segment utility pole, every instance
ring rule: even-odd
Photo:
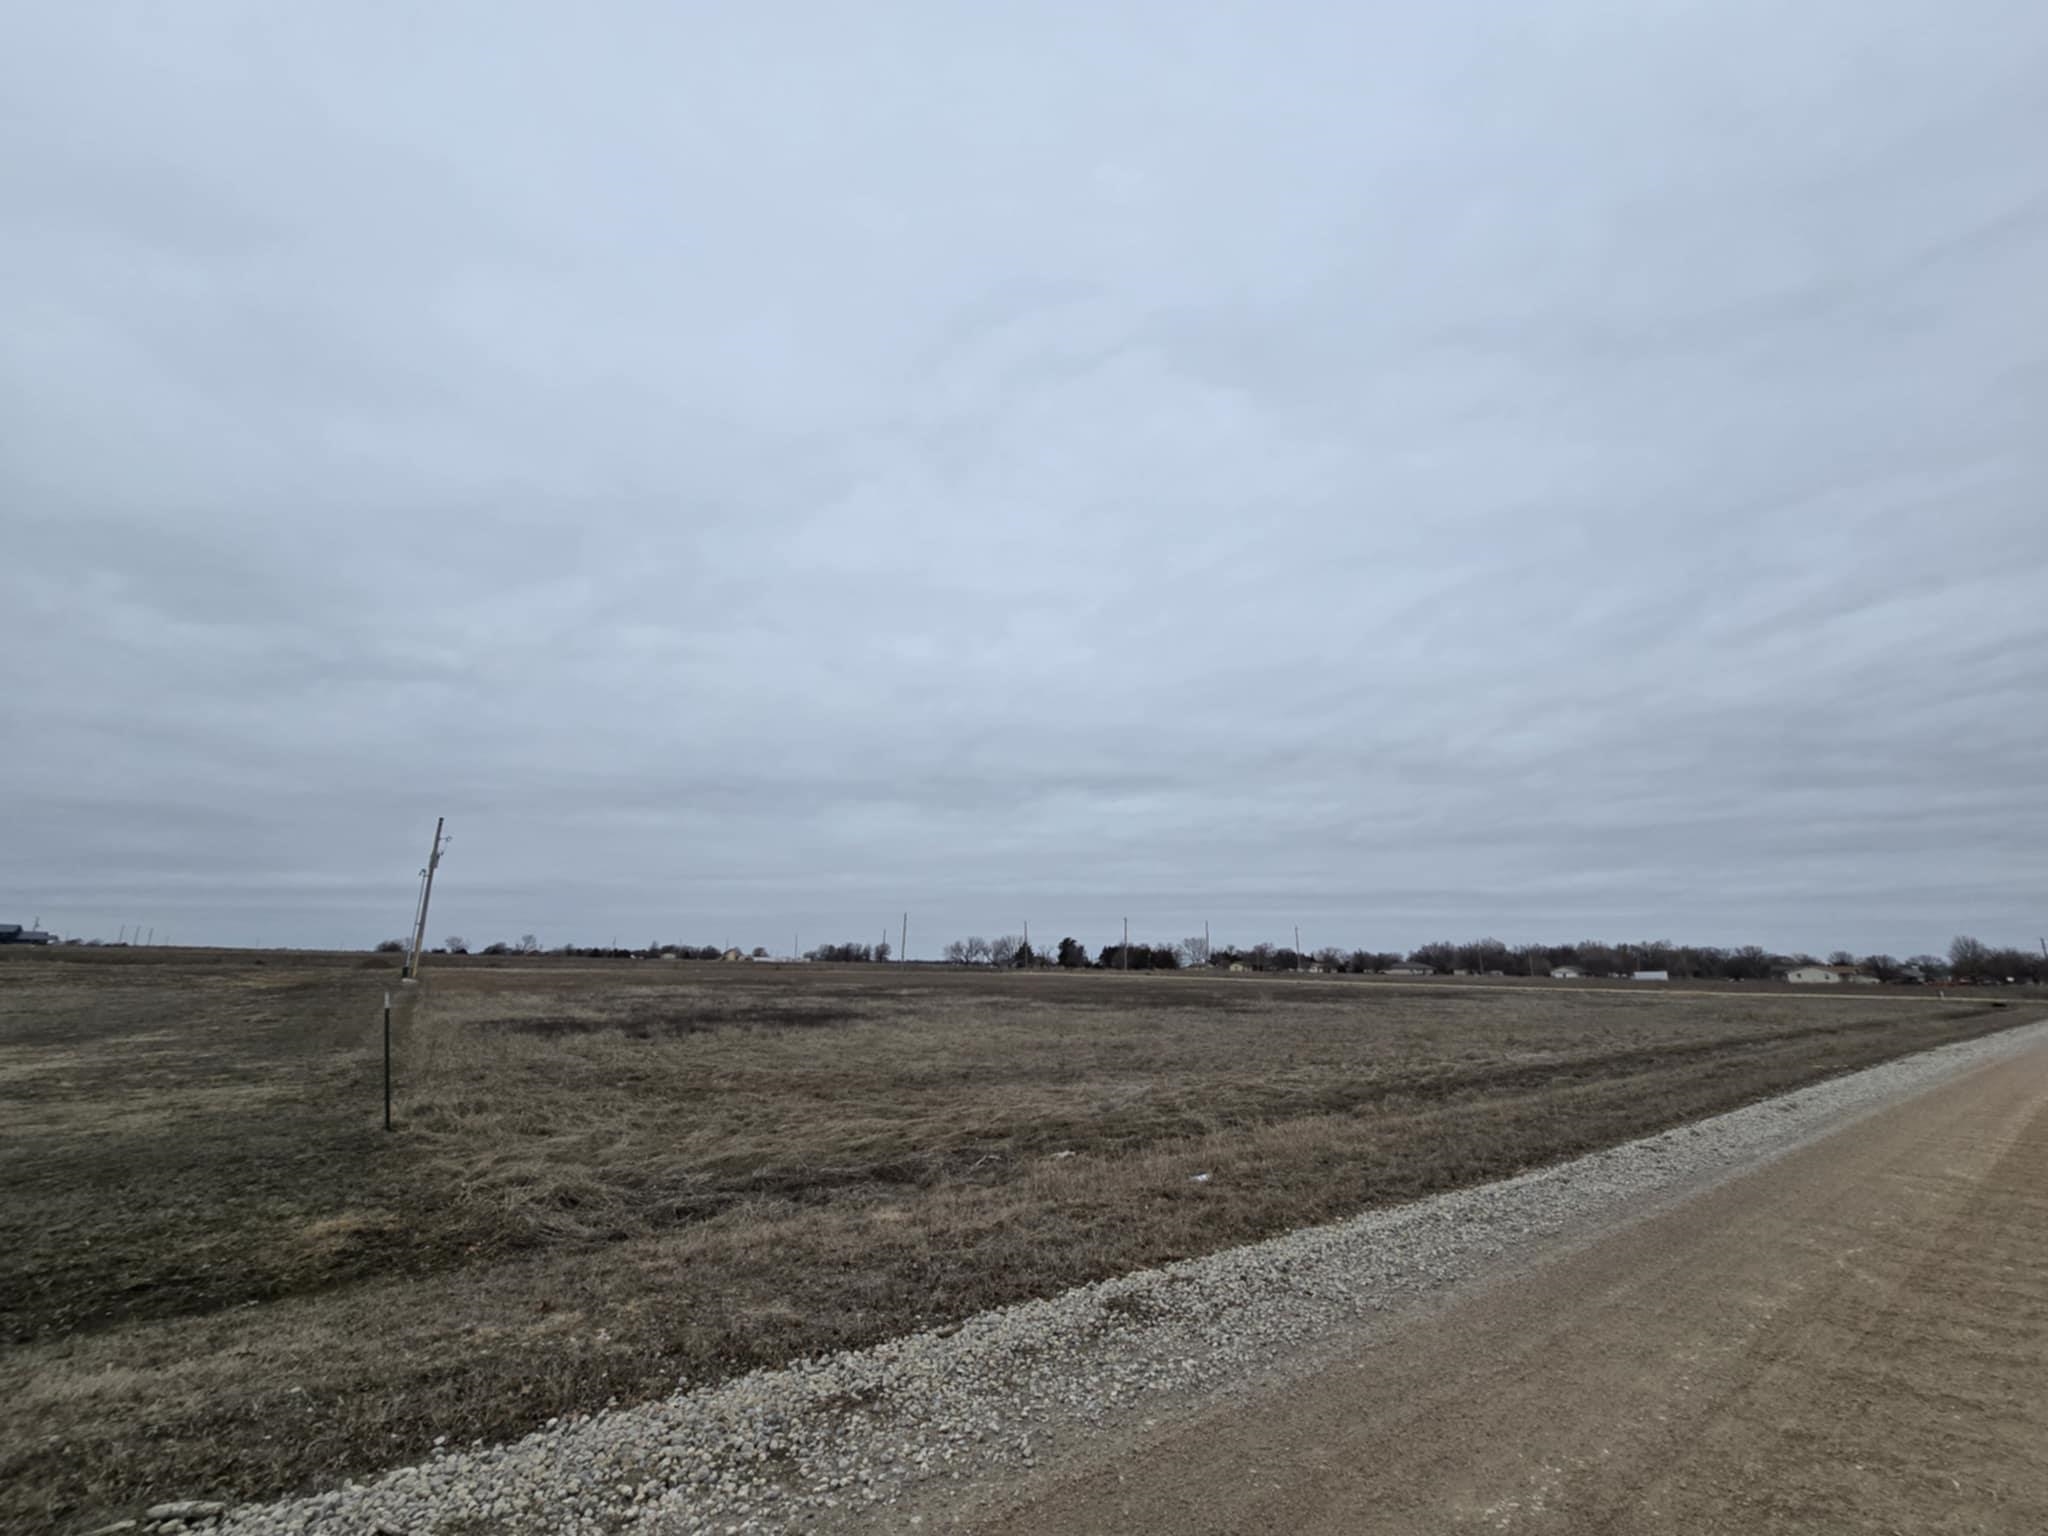
[[[152,924],[148,931],[148,936],[143,947],[153,947],[154,928]]]
[[[903,915],[898,959],[899,963],[907,963],[907,910]]]
[[[404,971],[402,979],[416,980],[421,961],[424,933],[428,915],[433,879],[443,852],[443,830],[446,817],[438,817],[428,863],[423,873],[419,909],[410,962]]]
[[[117,944],[124,944],[126,940],[127,929],[125,924],[120,926],[117,938]]]
[[[418,883],[416,887],[415,910],[412,926],[416,934],[423,925],[423,904],[427,875],[427,871],[423,866],[418,872]],[[401,981],[410,976],[412,968],[413,956],[409,949],[406,960],[402,962]]]
[[[1129,950],[1129,940],[1128,917],[1123,919],[1123,940],[1120,953],[1120,969],[1127,972],[1129,968],[1128,964]]]

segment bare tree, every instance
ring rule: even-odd
[[[951,964],[967,964],[969,957],[966,940],[955,940],[947,943],[942,952],[944,960]]]
[[[970,936],[965,942],[966,957],[969,963],[988,963],[992,958],[992,946],[988,940],[979,936]]]
[[[452,955],[463,955],[468,953],[468,945],[465,938],[458,936],[450,936],[443,942],[448,953]]]
[[[1207,966],[1211,959],[1211,945],[1209,939],[1203,936],[1193,936],[1181,941],[1180,950],[1183,961],[1189,967]]]
[[[1002,935],[990,944],[989,960],[995,967],[1008,969],[1014,966],[1017,954],[1023,943],[1022,937],[1015,935]]]
[[[1955,979],[1974,981],[1988,979],[1991,970],[1989,947],[1972,936],[1956,936],[1949,946],[1949,969]]]

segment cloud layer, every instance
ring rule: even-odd
[[[0,593],[4,917],[95,935],[138,921],[182,941],[363,944],[402,928],[434,815],[454,828],[434,931],[576,942],[869,937],[911,909],[914,954],[968,931],[1185,934],[1402,947],[1437,935],[1640,936],[1912,951],[1966,930],[2025,943],[2041,924],[2048,754],[2048,160],[2048,16],[2036,5],[1621,6],[1248,7],[684,7],[644,3],[585,18],[552,6],[42,8],[0,49]]]

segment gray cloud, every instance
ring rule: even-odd
[[[70,9],[15,19],[0,59],[0,641],[6,651],[0,904],[81,934],[141,921],[188,940],[359,944],[402,926],[433,815],[457,832],[434,929],[576,941],[860,936],[913,908],[913,950],[965,931],[1190,932],[1402,947],[1437,935],[1645,936],[1919,950],[1963,929],[2021,943],[2040,926],[2048,592],[2048,165],[2048,20],[2031,4],[1595,5],[1503,17],[1497,7],[1035,7],[1003,18],[956,7],[612,8],[601,24],[547,7]]]

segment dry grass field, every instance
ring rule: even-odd
[[[545,961],[437,965],[397,1023],[398,1131],[380,1129],[378,1006],[392,969],[365,957],[58,950],[0,956],[0,1528],[73,1530],[161,1497],[260,1497],[418,1456],[433,1438],[511,1437],[550,1417],[955,1319],[990,1306],[1554,1160],[1885,1058],[2004,1027],[2022,1011],[1919,994],[1396,984],[1359,978],[1161,977]]]

